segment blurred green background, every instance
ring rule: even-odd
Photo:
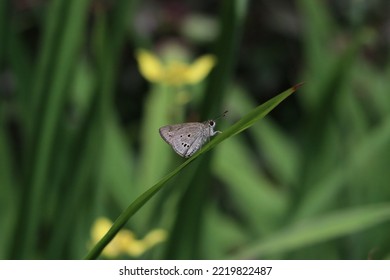
[[[189,121],[201,121],[215,117],[229,109],[228,116],[217,121],[217,129],[222,131],[253,108],[295,84],[304,81],[305,85],[280,105],[266,118],[243,133],[229,139],[196,160],[172,180],[131,219],[120,233],[125,241],[111,254],[102,258],[164,259],[390,259],[390,2],[385,0],[331,0],[261,1],[233,0],[215,1],[45,0],[0,1],[0,259],[79,259],[84,257],[93,245],[108,228],[96,226],[96,221],[104,217],[113,221],[135,199],[183,161],[159,136],[158,128],[164,125]],[[140,74],[136,53],[140,49],[146,49],[167,64],[175,60],[190,64],[204,54],[213,54],[218,61],[209,76],[195,83],[175,85],[162,82],[150,82]]]

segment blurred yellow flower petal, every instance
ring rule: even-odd
[[[130,237],[127,233],[119,232],[115,237],[104,249],[102,253],[102,255],[107,257],[110,258],[114,258],[122,254],[123,254],[123,248],[127,248],[128,244],[133,242],[134,238],[134,237],[131,233]]]
[[[134,256],[138,256],[142,254],[156,245],[166,240],[167,236],[167,232],[165,230],[159,229],[155,229],[157,230],[153,230],[146,235],[143,240],[134,240],[132,244],[128,247],[126,251],[128,255]]]
[[[123,252],[126,253],[131,256],[136,257],[140,256],[141,255],[146,251],[148,250],[147,246],[145,245],[143,241],[135,240],[134,240],[130,243],[132,244],[127,244],[127,246],[123,248]]]
[[[102,254],[108,257],[113,258],[126,253],[131,256],[136,257],[144,253],[148,248],[144,242],[137,240],[135,236],[131,231],[127,230],[121,230],[115,237],[106,247],[103,251]]]
[[[189,64],[176,60],[172,60],[168,61],[167,65],[163,65],[159,58],[153,54],[145,50],[142,49],[137,51],[136,55],[138,62],[140,71],[144,78],[151,82],[165,84],[178,87],[188,84],[196,84],[203,80],[210,72],[216,63],[216,58],[212,55],[205,55],[199,58],[193,63]]]
[[[112,225],[112,223],[109,219],[105,218],[98,218],[95,222],[91,230],[92,241],[94,244],[98,242],[108,231]]]
[[[121,229],[114,238],[104,249],[102,253],[105,257],[110,258],[114,258],[119,256],[123,254],[127,254],[133,257],[137,257],[141,255],[148,250],[157,244],[165,241],[167,235],[165,230],[159,229],[153,230],[145,236],[145,238],[139,241],[131,230]],[[91,233],[92,243],[95,244],[105,235],[112,225],[112,223],[109,219],[105,218],[98,218],[92,228]]]
[[[190,84],[195,84],[199,82],[205,78],[210,72],[213,67],[214,67],[216,63],[216,59],[215,56],[211,55],[204,55],[199,58],[193,63],[190,66],[186,74],[186,82]]]
[[[166,240],[167,236],[167,232],[165,230],[161,229],[155,229],[157,230],[153,230],[146,235],[143,240],[148,246],[149,248],[154,246],[157,244],[162,242]]]
[[[180,86],[184,84],[185,84],[185,76],[188,71],[188,65],[183,63],[179,61],[171,61],[168,65],[166,69],[165,76],[163,82],[170,85],[176,86]]]
[[[136,56],[140,71],[143,76],[144,77],[151,82],[160,82],[163,80],[164,72],[165,72],[164,67],[158,57],[157,57],[153,54],[152,53],[142,49],[138,50],[137,49]]]
[[[127,243],[135,237],[131,235],[129,237],[129,233],[123,233],[121,230],[115,237],[105,248],[102,253],[104,255],[111,258],[121,254],[123,244]],[[112,225],[112,222],[106,218],[102,217],[97,219],[92,228],[91,233],[92,239],[92,243],[95,244],[106,234]]]

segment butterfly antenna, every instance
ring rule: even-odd
[[[224,111],[224,113],[214,119],[215,120],[217,120],[223,117],[225,117],[228,112],[228,110]]]

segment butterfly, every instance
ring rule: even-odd
[[[204,145],[213,136],[222,132],[220,131],[214,131],[215,126],[216,124],[215,120],[210,120],[203,122],[193,122],[163,126],[159,130],[161,137],[173,148],[175,152],[181,156],[186,158],[190,157]],[[228,112],[226,110],[223,116]]]

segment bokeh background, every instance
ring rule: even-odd
[[[159,136],[158,128],[164,125],[213,118],[228,110],[227,116],[217,121],[217,129],[224,130],[253,108],[299,82],[306,83],[260,122],[243,133],[228,139],[206,154],[198,158],[172,180],[130,219],[101,257],[111,259],[390,259],[390,0],[275,0],[206,0],[202,1],[146,0],[14,0],[0,2],[0,259],[82,259],[118,216],[135,199],[183,161]],[[205,55],[214,58],[202,75],[192,79],[180,77]],[[141,72],[139,68],[157,69],[161,67],[154,80]],[[141,59],[139,52],[149,53],[153,63]]]

